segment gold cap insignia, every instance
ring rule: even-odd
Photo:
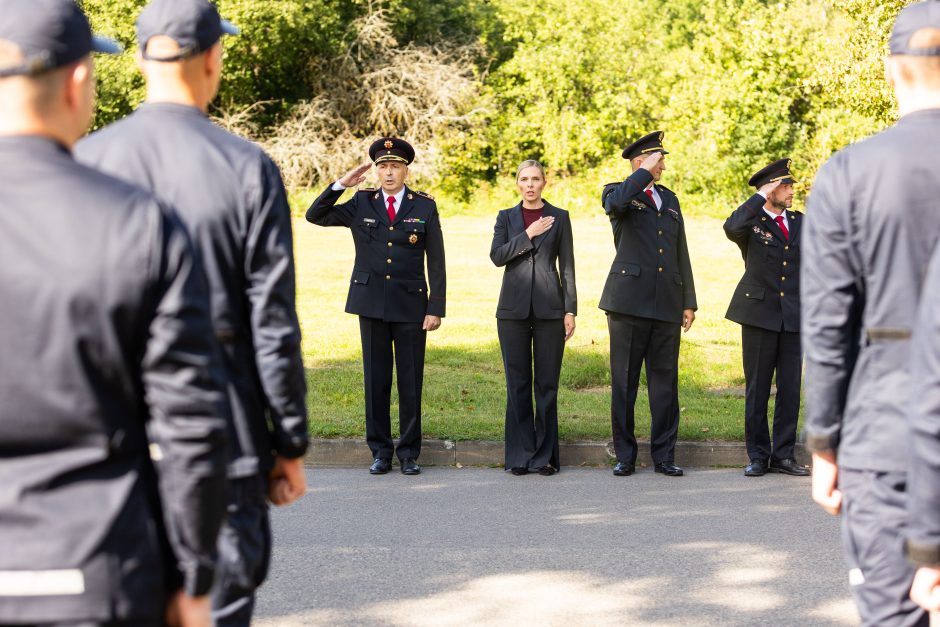
[[[384,143],[384,147],[387,149],[391,149],[393,146],[393,142],[390,140],[386,140]]]
[[[411,245],[416,244],[418,240],[418,236],[413,233],[409,236],[408,240]]]
[[[663,131],[658,134],[658,139],[661,143],[662,142],[664,135]]]
[[[786,166],[788,170],[790,169],[792,164],[792,160],[788,159],[787,162]]]

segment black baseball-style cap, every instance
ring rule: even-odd
[[[406,164],[411,164],[415,157],[415,150],[408,142],[400,138],[388,137],[383,137],[374,142],[369,149],[369,155],[374,164],[378,164],[385,161],[398,161]]]
[[[78,61],[93,52],[113,54],[121,52],[121,46],[112,40],[93,35],[87,17],[73,0],[0,0],[0,43],[18,51],[21,58],[14,64],[0,67],[0,77],[19,76],[34,76]]]
[[[237,35],[241,32],[236,26],[221,17],[215,5],[207,0],[154,0],[143,9],[136,23],[137,37],[142,57],[146,60],[168,62],[179,61],[199,54],[209,49],[224,35]],[[148,42],[155,36],[167,36],[178,44],[180,49],[179,53],[164,57],[156,57],[148,54],[147,49]]]
[[[756,188],[759,188],[768,183],[779,181],[783,184],[792,184],[796,182],[790,171],[792,163],[789,158],[784,158],[773,162],[757,172],[749,179],[748,184]]]
[[[662,142],[664,134],[662,131],[655,131],[640,138],[625,148],[621,156],[625,159],[633,159],[640,156],[656,152],[660,152],[664,155],[669,154],[663,147]]]
[[[940,47],[922,48],[915,48],[910,46],[911,38],[917,31],[928,28],[940,29],[940,1],[934,0],[930,0],[908,6],[901,11],[896,19],[891,36],[889,46],[891,55],[932,56],[940,56]]]

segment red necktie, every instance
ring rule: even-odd
[[[777,215],[774,219],[777,224],[783,233],[786,241],[790,240],[789,239],[789,232],[784,222],[784,219],[782,215]]]
[[[645,193],[648,197],[650,201],[653,205],[655,207],[656,205],[651,188],[645,190]]]
[[[388,214],[390,222],[394,220],[396,214],[394,206],[395,202],[395,197],[390,195],[387,199],[388,207]]]

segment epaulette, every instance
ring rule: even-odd
[[[608,183],[604,185],[605,188],[612,185],[618,185],[622,183],[624,181],[618,181],[616,182]]]
[[[426,192],[418,191],[413,192],[418,195],[433,201],[434,197]]]
[[[675,195],[675,194],[672,190],[665,186],[657,183],[658,184],[655,184],[656,187],[668,192],[669,192]]]

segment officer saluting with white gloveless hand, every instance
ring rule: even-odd
[[[356,253],[345,311],[359,316],[363,355],[367,441],[374,460],[370,468],[371,474],[386,474],[391,468],[392,455],[397,455],[402,473],[412,476],[421,473],[417,461],[421,448],[421,397],[427,332],[438,328],[445,313],[446,280],[443,238],[436,204],[431,196],[412,190],[404,184],[416,152],[409,143],[399,138],[383,137],[372,144],[369,153],[372,164],[365,164],[350,171],[320,195],[307,210],[306,220],[321,226],[342,226],[351,229]],[[393,367],[393,349],[399,396],[400,439],[396,450],[392,437],[390,421],[390,402]],[[373,163],[381,187],[357,190],[347,202],[336,204],[346,189],[363,183]]]

